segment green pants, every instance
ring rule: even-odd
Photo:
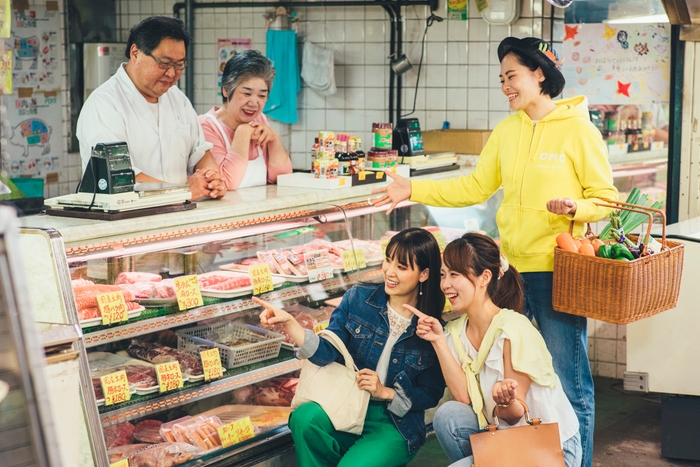
[[[394,424],[384,402],[370,402],[362,434],[356,435],[335,430],[330,420],[322,408],[317,403],[304,403],[293,411],[289,420],[289,425],[295,444],[298,467],[393,467],[403,466],[416,456],[409,455],[406,441]]]

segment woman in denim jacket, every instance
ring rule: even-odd
[[[317,403],[302,404],[290,415],[289,426],[295,443],[298,465],[302,467],[320,466],[381,467],[401,466],[410,461],[425,441],[424,411],[437,405],[444,392],[445,383],[432,345],[415,335],[417,320],[403,305],[415,306],[430,316],[439,318],[445,303],[444,295],[440,289],[440,252],[434,236],[423,229],[411,228],[400,232],[389,241],[382,268],[385,280],[383,284],[360,284],[348,291],[332,314],[328,328],[342,339],[360,370],[357,385],[372,394],[363,430],[360,436],[335,430],[329,418]],[[297,358],[307,358],[316,365],[325,365],[342,359],[338,351],[327,341],[304,329],[286,312],[256,299],[265,308],[260,317],[262,325],[282,323],[297,345]]]

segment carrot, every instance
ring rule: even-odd
[[[579,248],[578,252],[585,255],[591,256],[595,256],[595,252],[593,246],[589,243],[585,244],[584,244]]]
[[[598,250],[600,246],[604,245],[604,243],[600,240],[596,238],[591,241],[592,246],[593,246],[595,252],[597,253]]]
[[[574,252],[578,252],[578,248],[572,236],[567,232],[557,235],[556,240],[557,244],[562,250]]]
[[[574,239],[574,243],[577,249],[577,250],[581,247],[582,243],[581,240],[577,239]]]
[[[580,240],[581,244],[582,245],[587,244],[591,244],[591,240],[587,238],[583,238]]]

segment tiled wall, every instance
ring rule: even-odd
[[[303,86],[299,96],[299,124],[287,125],[271,121],[291,155],[295,168],[306,169],[310,166],[310,145],[319,130],[345,131],[361,135],[367,150],[372,122],[388,121],[389,37],[389,19],[383,9],[378,7],[310,7],[297,9],[299,18],[299,51],[305,39],[333,50],[335,55],[335,75],[338,92],[326,98]],[[554,42],[555,49],[560,50],[563,33],[563,10],[551,7],[545,0],[521,0],[521,17],[511,26],[489,25],[477,14],[475,0],[469,0],[470,20],[435,22],[428,30],[414,116],[420,119],[423,129],[442,128],[443,122],[448,120],[452,128],[491,129],[509,113],[507,102],[500,90],[498,61],[496,51],[498,43],[507,36],[539,36]],[[218,38],[251,38],[255,49],[265,52],[264,8],[195,9],[194,55],[195,86],[194,107],[201,114],[220,102],[216,87],[216,44]],[[594,374],[621,378],[625,364],[625,328],[590,320],[589,348]],[[404,8],[404,50],[414,67],[404,75],[403,104],[404,114],[412,109],[423,35],[429,10],[426,6]],[[118,2],[120,38],[125,43],[130,28],[146,17],[155,14],[171,15],[175,0],[122,0]],[[444,16],[445,8],[442,0],[436,14]],[[75,162],[79,168],[79,157],[73,157]],[[180,84],[184,89],[184,78]]]

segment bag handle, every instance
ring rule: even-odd
[[[327,329],[325,329],[318,333],[319,336],[324,338],[330,342],[341,354],[343,357],[347,368],[356,372],[359,370],[355,364],[353,358],[350,354],[342,340],[333,332]]]
[[[542,422],[540,418],[535,418],[533,420],[530,416],[530,410],[527,404],[521,398],[516,398],[522,405],[525,411],[524,415],[526,419],[526,422],[530,425],[538,425]],[[488,431],[492,432],[496,430],[500,423],[497,415],[496,414],[496,409],[498,406],[497,404],[492,411],[492,417],[495,423],[487,425]]]
[[[645,239],[644,248],[645,250],[651,238],[651,231],[653,218],[652,213],[658,213],[662,219],[662,249],[667,249],[666,240],[666,216],[664,211],[655,208],[627,203],[619,201],[602,198],[599,199],[605,203],[594,202],[594,204],[598,206],[629,211],[647,215],[649,219],[647,229],[647,233]],[[590,224],[588,222],[585,236],[593,235],[593,234]],[[572,236],[575,223],[573,219],[570,223],[569,232]]]

